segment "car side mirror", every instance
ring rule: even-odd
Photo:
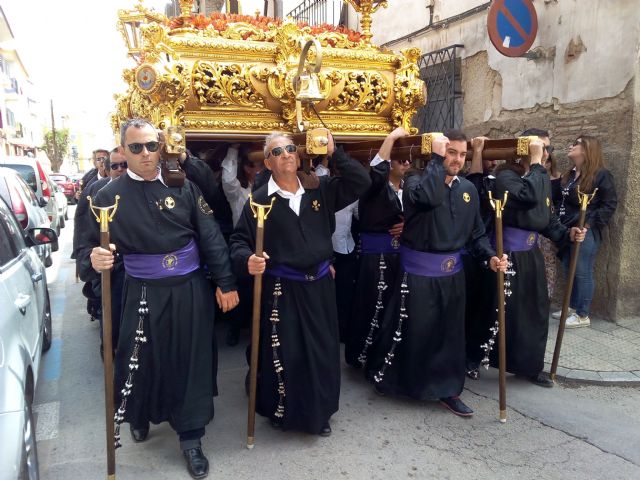
[[[27,231],[27,242],[29,246],[44,245],[49,244],[52,251],[57,251],[59,247],[58,244],[58,237],[56,233],[53,229],[49,228],[32,228]]]
[[[40,197],[38,202],[39,206],[44,208],[48,203],[48,200],[46,198],[42,197]]]

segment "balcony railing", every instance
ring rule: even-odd
[[[347,25],[347,11],[346,4],[341,0],[305,0],[286,15],[300,22],[305,22],[312,26],[323,24],[340,25]]]

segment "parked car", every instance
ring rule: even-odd
[[[58,173],[53,173],[48,176],[60,187],[66,198],[68,203],[75,204],[76,202],[75,194],[78,190],[77,185],[79,184],[73,182],[71,178],[66,175]]]
[[[30,246],[47,243],[57,243],[57,236],[51,228],[31,228],[26,234],[5,202],[0,198],[0,303],[3,307],[0,311],[0,446],[0,477],[13,479],[22,478],[37,479],[39,475],[33,411],[33,405],[42,353],[50,348],[52,341],[51,310],[44,267]]]
[[[38,201],[35,194],[18,173],[14,170],[7,168],[0,167],[0,195],[10,207],[25,232],[32,228],[43,228],[50,227],[50,222],[44,208],[40,205],[44,205],[44,200]],[[51,245],[46,244],[42,245],[38,245],[34,247],[45,266],[48,267],[52,265],[51,250]]]
[[[0,160],[0,166],[11,168],[18,172],[35,193],[37,198],[46,200],[47,203],[45,209],[51,223],[51,227],[59,235],[61,228],[58,215],[58,208],[53,189],[53,183],[42,167],[41,163],[36,159],[28,157],[2,157]]]
[[[58,213],[60,228],[64,228],[68,219],[68,201],[60,186],[54,182],[53,187],[54,193],[55,191],[56,202],[58,209]]]

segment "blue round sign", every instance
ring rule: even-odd
[[[535,40],[538,26],[536,10],[531,0],[494,0],[489,10],[488,17],[488,31],[491,42],[499,52],[506,56],[515,57],[522,55],[529,49]]]

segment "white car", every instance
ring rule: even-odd
[[[60,228],[64,228],[68,219],[68,204],[67,199],[65,195],[59,185],[52,181],[56,200]]]
[[[51,320],[51,310],[44,266],[32,246],[46,243],[57,244],[56,232],[49,228],[32,228],[25,233],[6,203],[0,197],[0,306],[0,404],[0,480],[21,478],[38,479],[37,447],[32,407],[35,394],[42,352],[50,348],[52,339]]]

